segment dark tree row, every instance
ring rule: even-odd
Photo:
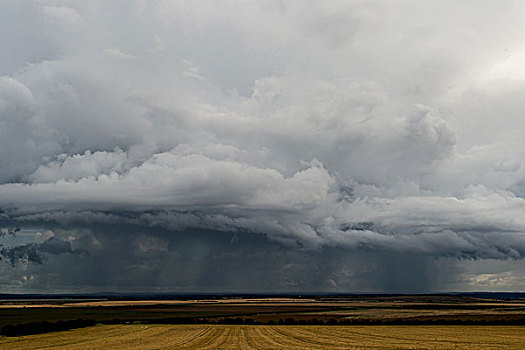
[[[0,330],[0,335],[9,336],[9,337],[36,334],[59,331],[63,331],[71,329],[94,326],[97,322],[95,320],[75,319],[77,320],[72,320],[53,322],[44,321],[40,322],[33,322],[24,324],[10,325],[3,326]]]
[[[491,319],[477,319],[429,318],[417,319],[419,318],[397,319],[338,319],[332,318],[327,320],[312,318],[314,319],[302,319],[288,318],[276,320],[271,320],[259,321],[252,318],[232,317],[216,319],[197,318],[189,317],[177,317],[175,318],[154,319],[143,322],[153,324],[216,324],[239,325],[525,325],[525,318]]]
[[[525,318],[489,319],[441,319],[437,318],[433,319],[429,318],[420,319],[416,318],[400,319],[338,319],[332,318],[327,320],[317,319],[302,319],[288,318],[276,320],[260,321],[250,318],[234,317],[216,319],[216,320],[204,318],[186,317],[174,317],[168,318],[145,320],[138,320],[132,323],[153,324],[216,324],[239,325],[525,325]],[[6,325],[0,329],[0,335],[11,337],[60,331],[86,327],[95,326],[97,322],[95,320],[77,319],[72,320],[53,322],[44,321],[13,325]],[[121,324],[130,323],[130,321],[115,319],[98,322],[104,324]]]

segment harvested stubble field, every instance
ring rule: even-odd
[[[294,326],[278,325],[274,326],[260,325],[137,325],[104,325],[61,332],[10,338],[0,338],[0,349],[69,349],[73,350],[94,349],[271,349],[450,349],[525,349],[524,327],[515,326]]]
[[[226,298],[183,300],[48,300],[0,300],[0,336],[0,349],[274,349],[408,349],[525,349],[525,302],[521,300],[501,300],[454,296],[400,296],[324,297],[303,299],[289,298],[254,298],[250,299]]]

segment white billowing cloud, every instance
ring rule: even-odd
[[[126,154],[121,150],[117,148],[114,152],[110,152],[98,151],[92,154],[89,150],[84,153],[71,156],[65,154],[57,155],[57,159],[45,165],[39,166],[34,173],[29,176],[30,181],[34,183],[50,183],[65,179],[76,181],[89,176],[98,176],[102,174],[108,174],[115,171],[123,171],[123,165],[127,160]]]
[[[217,4],[201,1],[112,2],[38,1],[28,11],[38,18],[49,47],[57,48],[54,56],[17,66],[0,78],[0,201],[4,220],[67,222],[123,222],[178,230],[203,229],[261,233],[281,242],[311,246],[334,245],[465,257],[516,258],[525,255],[525,222],[519,218],[525,207],[523,92],[525,85],[518,61],[525,46],[522,5],[512,2],[468,2],[460,4],[375,1],[284,2],[228,1]]]
[[[10,181],[15,181],[34,170],[35,164],[47,155],[51,155],[59,149],[58,145],[54,138],[53,131],[48,129],[45,124],[35,116],[36,102],[32,93],[26,86],[14,79],[7,77],[0,77],[0,138],[1,142],[0,155],[2,166],[0,173],[0,180],[4,183]]]

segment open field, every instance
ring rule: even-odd
[[[253,349],[416,349],[525,349],[524,328],[517,326],[321,326],[211,325],[101,325],[99,326],[66,331],[20,337],[0,338],[0,349],[68,349],[73,350],[94,349]]]
[[[26,302],[22,300],[0,300],[0,328],[9,325],[21,325],[29,323],[69,321],[83,319],[95,323],[118,324],[133,323],[190,324],[194,323],[203,324],[333,324],[347,325],[388,324],[394,325],[415,324],[458,324],[525,325],[525,302],[518,300],[492,300],[452,296],[373,296],[360,298],[308,298],[304,299],[292,298],[267,298],[239,299],[227,298],[192,300],[91,300],[65,301],[33,300]]]
[[[252,299],[239,298],[235,299],[213,299],[207,300],[203,299],[189,300],[112,300],[100,299],[72,300],[56,299],[52,300],[44,299],[28,299],[0,300],[0,308],[7,308],[50,307],[54,308],[63,307],[94,307],[105,306],[109,307],[122,306],[148,306],[192,304],[199,303],[232,304],[243,304],[247,303],[256,304],[267,304],[290,303],[301,303],[301,304],[318,302],[314,299],[277,298],[254,298]]]
[[[290,298],[221,298],[178,300],[132,300],[110,299],[52,300],[0,300],[0,349],[204,349],[316,349],[363,349],[367,348],[390,349],[408,348],[415,349],[525,349],[525,303],[522,299],[508,300],[488,299],[446,295],[430,296],[400,296]]]

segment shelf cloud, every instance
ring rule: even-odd
[[[39,254],[84,264],[98,254],[117,255],[142,260],[146,271],[158,270],[160,262],[175,258],[176,244],[197,236],[201,249],[217,249],[242,261],[243,249],[256,254],[255,241],[269,257],[284,249],[292,260],[303,261],[291,281],[305,274],[307,256],[340,272],[325,287],[331,289],[346,275],[347,287],[362,288],[339,268],[345,262],[329,264],[325,251],[336,251],[338,256],[376,254],[384,264],[407,254],[437,270],[436,261],[472,261],[496,259],[520,264],[525,254],[525,120],[525,69],[521,63],[525,55],[525,35],[522,29],[524,5],[510,1],[469,1],[459,4],[437,2],[391,1],[223,1],[220,5],[203,1],[42,1],[31,3],[8,1],[1,5],[3,52],[10,53],[0,60],[0,222],[3,227],[36,227],[53,233],[45,241],[5,248],[0,253],[16,267],[18,254],[42,264]],[[361,267],[350,274],[363,279],[374,274]],[[276,277],[277,267],[267,267],[267,280]],[[221,246],[219,237],[233,237],[230,245]],[[395,287],[371,283],[378,291]],[[142,287],[162,284],[157,281],[143,281]],[[201,283],[185,280],[184,289]],[[247,239],[246,244],[235,245],[236,239]],[[309,279],[302,287],[319,284]]]

